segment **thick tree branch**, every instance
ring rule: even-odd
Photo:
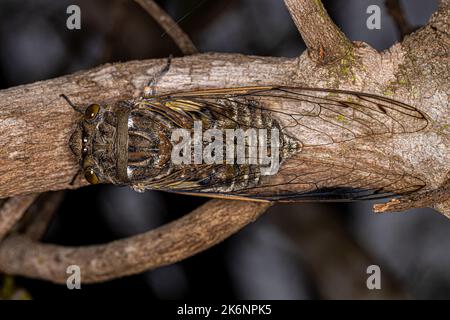
[[[285,3],[288,8],[297,27],[313,59],[320,63],[330,63],[349,54],[352,49],[352,44],[333,22],[329,16],[320,0],[285,0]]]
[[[356,67],[319,66],[305,55],[297,59],[268,58],[223,54],[206,54],[174,59],[170,70],[159,83],[161,91],[176,91],[196,88],[262,85],[304,85],[314,87],[335,87],[391,95],[395,99],[407,102],[433,117],[437,122],[431,127],[431,131],[410,138],[425,145],[434,145],[433,134],[443,140],[437,146],[441,148],[439,152],[426,148],[410,148],[405,141],[396,148],[399,157],[403,157],[404,165],[422,174],[431,189],[437,189],[445,180],[445,175],[448,170],[445,157],[448,140],[447,129],[449,114],[448,102],[445,98],[448,91],[448,37],[445,32],[445,11],[443,7],[433,18],[430,26],[408,38],[404,48],[399,48],[380,54],[366,46],[355,47],[354,58]],[[167,62],[162,60],[135,61],[104,66],[54,79],[0,91],[0,198],[21,194],[32,193],[71,188],[69,184],[78,169],[78,163],[68,147],[68,141],[79,116],[59,95],[63,93],[69,96],[75,104],[86,105],[93,102],[108,103],[140,96],[145,85]],[[391,157],[389,150],[376,156]],[[86,182],[79,181],[75,187]],[[414,80],[414,89],[409,83]]]
[[[430,19],[427,25],[406,38],[401,44],[404,54],[401,68],[396,76],[396,80],[390,87],[396,91],[414,89],[419,93],[429,92],[428,97],[424,97],[422,105],[433,103],[438,105],[440,100],[444,101],[443,105],[437,108],[443,111],[439,116],[431,116],[437,121],[432,124],[439,140],[431,144],[434,154],[438,154],[442,141],[445,145],[450,138],[450,108],[448,94],[450,92],[449,69],[440,67],[450,63],[450,2],[444,1]],[[450,170],[448,166],[450,156],[446,153],[445,157],[447,165],[441,168],[442,172],[440,182],[425,192],[393,200],[385,204],[375,206],[373,211],[378,212],[403,211],[412,208],[433,207],[450,218],[449,193]],[[439,170],[437,165],[430,164],[434,171]],[[433,114],[430,109],[427,114]]]
[[[176,262],[202,251],[222,241],[249,223],[253,221],[269,207],[271,203],[248,203],[240,201],[222,200],[212,200],[189,214],[175,221],[149,232],[122,240],[115,241],[108,244],[73,248],[35,242],[24,236],[12,236],[4,240],[0,245],[0,270],[6,273],[47,280],[58,283],[65,283],[67,278],[66,268],[71,265],[77,265],[81,268],[82,283],[89,283],[103,281],[138,273]]]
[[[197,49],[189,37],[178,25],[173,19],[152,0],[134,0],[138,3],[152,16],[165,31],[174,41],[180,49],[184,55],[189,55],[198,53]]]
[[[146,82],[165,64],[166,60],[153,60],[102,66],[98,68],[55,79],[0,91],[0,149],[0,198],[20,194],[70,188],[69,184],[79,166],[68,145],[69,137],[79,117],[59,95],[64,92],[77,104],[85,105],[93,102],[108,103],[139,96]],[[368,145],[363,149],[360,140],[351,147],[355,155],[355,148],[361,149],[360,163],[366,161],[369,167],[374,156],[389,160],[395,150],[395,162],[402,161],[400,165],[414,175],[420,174],[431,188],[437,188],[443,183],[448,164],[444,155],[448,152],[447,118],[449,110],[445,107],[448,102],[439,98],[447,92],[448,83],[444,68],[437,67],[446,61],[437,56],[430,57],[427,64],[436,63],[431,82],[427,82],[420,95],[404,84],[406,80],[395,80],[396,75],[389,76],[388,72],[395,72],[401,61],[392,56],[387,60],[374,51],[362,46],[358,51],[363,68],[352,69],[352,79],[364,79],[364,84],[345,84],[340,87],[378,93],[396,90],[395,98],[410,103],[425,112],[435,114],[437,123],[430,127],[430,131],[424,131],[417,135],[392,137],[387,140],[367,141]],[[319,68],[310,59],[285,59],[250,57],[231,55],[208,54],[174,59],[171,69],[158,84],[161,90],[177,91],[193,88],[246,86],[259,84],[324,86],[323,80],[342,77],[340,81],[346,81],[347,70],[340,71],[330,67]],[[412,76],[401,74],[411,80],[416,73],[426,64],[413,66],[405,70]],[[441,150],[420,147],[420,144],[433,146],[436,133],[442,141],[438,146]],[[441,42],[435,40],[433,45],[440,51]],[[366,148],[371,148],[377,152],[372,155]],[[397,146],[393,151],[390,147],[393,143]],[[387,73],[379,74],[383,67]],[[409,137],[412,148],[407,142]],[[395,87],[391,83],[398,81]],[[341,145],[348,149],[350,145]]]

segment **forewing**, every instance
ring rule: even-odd
[[[197,105],[216,110],[227,108],[224,102],[229,101],[245,108],[269,110],[281,123],[282,128],[287,133],[291,132],[300,139],[303,145],[319,145],[347,141],[357,138],[385,134],[410,133],[420,131],[426,127],[428,123],[425,115],[417,109],[404,103],[384,97],[367,93],[329,89],[288,87],[251,87],[228,89],[196,91],[169,95],[172,100],[191,101]]]
[[[272,176],[259,177],[257,170],[253,173],[238,173],[231,178],[218,181],[212,176],[225,168],[219,165],[214,169],[203,166],[206,170],[202,180],[190,181],[173,180],[180,182],[170,190],[194,193],[219,194],[231,185],[241,185],[244,180],[258,179],[258,184],[236,188],[230,193],[237,196],[261,199],[290,201],[307,200],[353,200],[377,198],[413,192],[424,186],[423,180],[406,174],[397,168],[381,169],[358,167],[358,161],[354,160],[339,162],[317,158],[304,150],[308,147],[320,147],[367,137],[417,132],[423,130],[429,124],[424,113],[409,105],[384,97],[366,93],[328,89],[285,87],[252,87],[188,92],[159,96],[161,100],[170,101],[173,107],[188,112],[200,113],[209,110],[220,116],[227,116],[227,109],[232,105],[256,111],[263,109],[279,122],[283,133],[297,139],[300,147],[297,153],[284,159],[278,173]],[[248,123],[240,123],[244,128]]]

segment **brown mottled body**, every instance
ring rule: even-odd
[[[100,108],[94,118],[87,114],[71,138],[71,147],[75,154],[80,157],[85,176],[91,183],[104,182],[129,185],[137,191],[152,189],[213,196],[230,196],[269,200],[290,200],[315,199],[324,200],[373,198],[416,191],[425,185],[419,178],[404,174],[396,168],[369,173],[346,160],[336,163],[326,157],[318,158],[309,158],[308,148],[328,150],[334,145],[378,135],[388,135],[416,132],[425,128],[428,122],[425,115],[411,106],[380,96],[356,92],[310,88],[265,87],[196,91],[168,94],[121,102]],[[279,170],[272,175],[262,174],[262,165],[253,163],[174,163],[172,133],[177,129],[193,130],[196,122],[201,124],[203,132],[211,129],[274,130],[278,131]],[[270,132],[265,138],[264,145],[271,146],[272,141]],[[332,182],[339,177],[345,183],[337,185]],[[203,148],[209,142],[202,140]]]
[[[262,177],[259,164],[206,164],[202,163],[182,164],[173,164],[170,159],[172,148],[171,135],[174,129],[183,128],[190,130],[194,129],[194,121],[201,121],[203,131],[214,129],[224,130],[231,129],[241,129],[245,131],[252,128],[270,130],[275,128],[280,130],[279,124],[271,118],[270,112],[264,109],[238,105],[236,102],[218,99],[216,103],[222,107],[199,108],[183,114],[170,109],[170,105],[177,101],[169,97],[157,100],[151,99],[143,99],[135,101],[129,115],[128,176],[131,185],[137,190],[144,190],[148,188],[189,192],[199,190],[206,193],[229,193],[247,188],[253,188],[261,183]],[[281,132],[280,139],[281,161],[297,150],[300,144]],[[270,135],[268,135],[266,144],[270,145]],[[203,140],[203,147],[208,143]],[[248,144],[245,151],[248,153]],[[187,102],[181,101],[182,105]]]

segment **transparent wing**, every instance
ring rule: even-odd
[[[298,136],[307,137],[307,140],[315,141],[319,144],[341,142],[360,137],[391,133],[410,133],[420,131],[426,127],[428,123],[426,116],[416,108],[398,101],[384,97],[367,93],[329,89],[284,87],[253,87],[244,88],[198,91],[161,96],[161,98],[179,101],[181,105],[191,103],[191,107],[208,108],[220,112],[227,109],[225,102],[234,103],[253,110],[264,109],[274,114],[282,122],[282,129],[299,133]],[[303,144],[309,144],[305,140]]]
[[[283,133],[296,139],[300,146],[299,151],[284,159],[278,172],[272,176],[261,176],[257,168],[241,167],[234,165],[232,176],[226,174],[230,169],[225,165],[197,165],[195,174],[185,174],[181,175],[176,172],[159,183],[158,188],[175,191],[208,195],[220,194],[261,199],[289,201],[310,200],[348,200],[371,199],[412,192],[424,187],[424,183],[421,179],[407,174],[393,165],[388,168],[375,166],[368,168],[360,167],[357,156],[349,155],[338,161],[320,156],[321,149],[360,138],[416,132],[423,130],[428,124],[426,116],[419,110],[407,104],[384,97],[366,93],[328,89],[284,87],[253,87],[228,89],[197,91],[162,95],[155,98],[162,103],[170,106],[172,112],[188,115],[193,119],[214,116],[215,119],[226,119],[234,121],[238,127],[247,127],[251,126],[264,128],[264,123],[252,122],[252,115],[262,111],[270,113],[270,117],[277,120]],[[247,116],[236,117],[228,111],[236,107],[250,111]]]

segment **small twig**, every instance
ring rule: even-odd
[[[65,191],[58,191],[56,192],[51,192],[44,195],[30,208],[29,213],[32,220],[25,228],[24,234],[29,238],[33,240],[38,240],[42,238],[62,201],[64,197]]]
[[[240,201],[222,200],[212,200],[189,214],[173,222],[143,234],[105,244],[73,248],[41,243],[33,241],[26,236],[14,235],[5,239],[0,245],[0,270],[5,273],[49,280],[58,283],[65,283],[67,275],[66,270],[69,265],[78,265],[81,271],[83,283],[99,282],[137,273],[176,262],[202,251],[222,241],[261,215],[271,204],[267,203],[249,203]]]
[[[385,2],[389,14],[393,19],[400,33],[401,37],[402,38],[412,32],[413,28],[412,27],[407,20],[405,16],[399,0],[386,0]]]
[[[352,44],[333,22],[329,16],[320,0],[285,0],[285,3],[288,8],[295,23],[309,51],[312,58],[316,61],[322,63],[328,63],[333,62],[345,55],[352,50]]]
[[[0,242],[4,237],[19,220],[34,201],[37,198],[38,194],[33,194],[29,195],[25,195],[13,197],[7,200],[0,209]]]
[[[177,45],[184,55],[190,55],[198,53],[197,49],[189,37],[178,25],[173,19],[152,0],[134,0],[139,4],[149,13],[173,40]]]

